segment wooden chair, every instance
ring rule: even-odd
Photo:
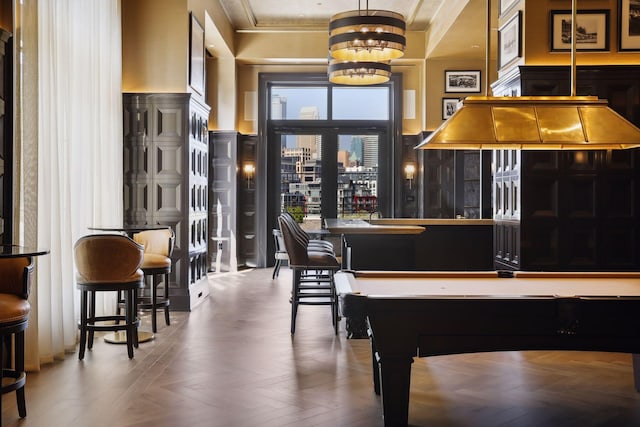
[[[79,359],[83,360],[85,353],[85,347],[91,350],[95,331],[126,331],[126,340],[129,359],[134,357],[133,348],[138,346],[137,333],[139,322],[137,315],[137,292],[144,287],[143,273],[140,268],[143,258],[143,247],[126,236],[113,234],[95,234],[82,237],[74,244],[74,256],[77,272],[76,281],[77,287],[81,292],[80,321],[79,320],[80,338]],[[124,293],[125,309],[125,314],[97,316],[95,309],[95,298],[96,292],[113,292]]]
[[[149,296],[143,296],[139,298],[138,305],[138,309],[147,310],[151,310],[152,322],[152,331],[157,333],[157,319],[156,312],[159,308],[164,310],[165,322],[168,327],[170,324],[170,315],[169,311],[170,301],[169,287],[172,264],[171,256],[173,251],[175,238],[174,231],[170,228],[165,229],[148,230],[133,234],[133,240],[144,246],[144,254],[141,268],[145,276],[145,283],[148,277],[152,278],[149,285]],[[164,276],[163,294],[160,297],[157,292],[161,276]]]
[[[334,254],[329,252],[310,250],[304,240],[297,235],[289,220],[283,214],[278,219],[289,261],[289,265],[293,273],[291,303],[291,334],[295,333],[296,318],[299,305],[330,305],[335,334],[338,334],[338,299],[335,286],[334,273],[340,269],[340,265]]]
[[[25,349],[25,330],[27,329],[30,310],[28,299],[33,273],[33,266],[31,257],[0,258],[0,335],[2,343],[2,369],[0,369],[0,395],[15,391],[19,416],[23,419],[26,415],[25,391],[26,375],[24,367]],[[13,381],[4,381],[5,378],[11,378]]]

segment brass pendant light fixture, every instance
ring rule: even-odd
[[[428,149],[511,149],[534,150],[594,150],[640,148],[640,129],[610,108],[607,101],[593,96],[576,96],[576,23],[576,0],[572,1],[571,96],[530,96],[508,97],[472,96],[464,99],[456,112],[446,121],[415,148]],[[490,1],[487,1],[487,24],[489,28],[490,8]]]
[[[328,69],[329,79],[332,83],[350,85],[370,85],[384,83],[388,81],[391,75],[391,68],[388,62],[355,62],[330,60]]]
[[[333,83],[351,85],[367,85],[384,83],[389,80],[391,74],[389,61],[403,56],[406,45],[405,31],[406,27],[404,17],[399,13],[383,10],[370,10],[366,0],[366,9],[361,9],[359,0],[358,9],[337,14],[332,17],[329,24],[329,49],[330,59],[328,72],[329,80]]]

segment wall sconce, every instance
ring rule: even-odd
[[[415,176],[416,168],[416,166],[412,163],[406,163],[404,167],[404,175],[406,180],[408,180],[409,185],[409,189],[413,188],[412,187],[412,182]]]
[[[250,162],[246,162],[248,163],[244,163],[243,168],[244,175],[247,182],[247,187],[249,190],[252,186],[252,182],[254,177],[255,171],[255,167],[254,163]]]

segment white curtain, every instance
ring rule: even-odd
[[[75,349],[77,333],[78,299],[74,281],[73,244],[79,237],[91,233],[88,226],[121,224],[123,215],[122,151],[121,50],[120,0],[38,0],[38,207],[37,224],[38,246],[50,248],[50,254],[37,260],[37,300],[33,302],[37,319],[37,339],[33,333],[27,343],[28,360],[32,362],[37,359],[36,366],[27,366],[31,371]],[[114,298],[105,298],[102,302],[104,311],[115,311]]]

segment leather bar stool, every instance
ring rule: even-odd
[[[292,231],[296,236],[300,240],[304,241],[309,250],[313,250],[321,252],[326,252],[335,253],[333,245],[328,241],[320,239],[312,239],[309,235],[298,223],[293,216],[293,215],[288,212],[284,212],[281,217],[288,222]]]
[[[297,235],[294,227],[285,215],[280,215],[278,220],[289,259],[289,265],[293,272],[291,302],[291,334],[295,334],[297,312],[299,305],[330,305],[332,321],[335,334],[338,335],[338,298],[335,286],[334,275],[341,267],[334,254],[329,251],[317,251],[308,247],[306,241]]]
[[[26,415],[26,406],[24,389],[26,378],[24,366],[25,348],[25,330],[27,329],[30,310],[28,299],[34,268],[30,257],[0,258],[0,335],[2,343],[2,366],[0,378],[0,393],[3,394],[15,391],[19,416],[23,419]],[[4,378],[10,378],[14,381],[3,381]],[[10,366],[13,358],[13,367]]]
[[[95,331],[126,331],[126,340],[129,359],[135,357],[133,348],[138,346],[137,333],[139,322],[137,315],[137,292],[144,287],[143,273],[140,268],[143,258],[143,247],[126,236],[113,234],[95,234],[82,237],[74,244],[74,258],[77,270],[76,281],[77,288],[81,291],[80,322],[79,320],[80,337],[79,360],[83,360],[85,353],[85,347],[91,350]],[[125,314],[107,315],[97,316],[95,308],[95,298],[96,292],[115,292],[124,294],[125,308]]]
[[[175,235],[171,228],[161,229],[147,230],[133,234],[133,240],[144,246],[144,254],[141,268],[145,276],[145,283],[150,276],[151,279],[148,291],[149,295],[140,297],[138,303],[138,309],[145,310],[151,310],[152,321],[151,319],[153,333],[157,332],[157,319],[156,311],[160,309],[164,309],[165,322],[168,327],[170,324],[170,315],[169,310],[170,302],[169,289],[170,275],[172,268],[172,262],[171,257],[174,245]],[[162,276],[164,276],[163,294],[159,297],[157,290]]]

